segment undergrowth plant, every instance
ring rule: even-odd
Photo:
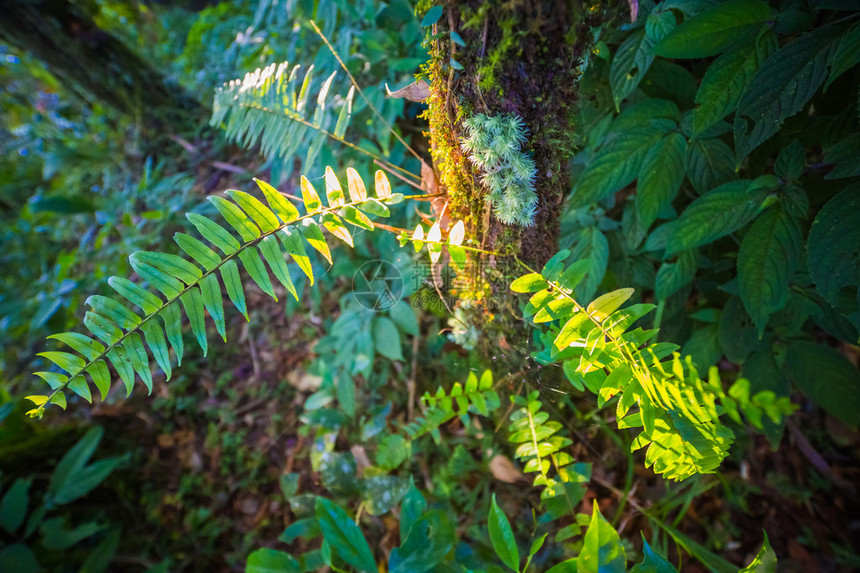
[[[228,227],[196,212],[188,217],[204,240],[180,232],[174,239],[185,255],[140,251],[129,258],[140,282],[114,276],[108,282],[122,298],[90,297],[84,323],[91,335],[68,332],[52,336],[73,350],[40,353],[57,367],[37,373],[52,390],[32,397],[32,416],[41,417],[50,403],[65,408],[69,391],[91,402],[90,380],[105,398],[111,386],[110,363],[130,393],[139,378],[151,392],[150,355],[168,379],[183,355],[182,312],[205,355],[208,349],[205,313],[226,340],[223,293],[248,317],[239,264],[264,293],[277,297],[271,275],[298,300],[287,257],[314,283],[307,247],[334,261],[324,230],[353,247],[352,229],[394,231],[402,243],[426,250],[434,269],[448,260],[461,272],[476,258],[510,259],[522,272],[509,289],[530,295],[522,316],[537,324],[535,361],[560,366],[574,393],[595,395],[598,407],[612,405],[618,430],[633,430],[631,450],[644,449],[644,463],[669,481],[716,472],[728,454],[736,429],[750,424],[777,444],[785,418],[798,407],[791,402],[789,379],[835,417],[856,426],[858,373],[839,352],[816,340],[858,341],[857,273],[842,272],[837,260],[854,269],[857,235],[856,96],[859,28],[857,11],[795,3],[778,10],[759,0],[712,3],[672,0],[657,4],[642,2],[635,24],[603,33],[581,76],[581,150],[563,218],[563,248],[538,272],[515,255],[485,249],[465,222],[434,214],[411,231],[378,223],[394,204],[423,197],[394,193],[384,171],[376,171],[373,198],[355,168],[347,169],[347,193],[330,166],[325,169],[325,203],[305,176],[300,183],[304,214],[270,184],[256,180],[265,201],[238,190],[209,199]],[[362,514],[399,513],[399,545],[388,553],[388,571],[504,570],[625,571],[628,560],[619,536],[594,503],[591,514],[577,514],[592,468],[570,454],[574,434],[538,391],[508,393],[488,372],[422,396],[420,415],[389,421],[390,407],[376,404],[358,420],[352,376],[374,377],[373,359],[333,363],[323,387],[305,402],[301,429],[312,443],[310,462],[330,496],[347,504],[360,499],[354,519],[334,500],[305,491],[297,473],[284,476],[281,486],[297,519],[282,535],[283,542],[321,539],[318,547],[297,555],[263,548],[249,557],[248,571],[308,571],[323,567],[375,571],[380,563],[358,526]],[[332,75],[317,87],[317,104],[311,115],[312,72],[284,64],[259,71],[217,93],[214,124],[226,124],[228,136],[273,155],[291,156],[311,131],[310,159],[327,138],[347,144],[415,187],[420,179],[345,138],[355,92],[369,103],[354,82],[336,117],[326,110]],[[413,462],[421,448],[437,447],[451,457],[446,467],[425,470],[446,484],[481,464],[441,433],[448,424],[489,452],[510,448],[540,492],[541,505],[532,511],[532,544],[526,553],[494,496],[486,519],[458,516],[454,503],[467,506],[475,499],[462,480],[449,487],[457,493],[430,503],[417,488]],[[485,190],[499,220],[524,226],[532,223],[534,165],[521,146],[526,135],[515,117],[477,115],[466,121],[462,144],[483,171]],[[403,314],[373,321],[373,348],[399,369],[405,358],[393,339],[416,328]],[[656,525],[713,571],[733,568],[670,526]],[[638,571],[675,569],[646,542]],[[341,429],[358,426],[363,438],[360,452],[338,450]],[[775,558],[766,538],[750,570],[774,570]],[[356,335],[354,314],[340,323],[337,341]],[[445,8],[433,5],[423,19],[429,27],[439,21]],[[482,127],[504,136],[485,142]],[[509,427],[501,439],[487,428]]]

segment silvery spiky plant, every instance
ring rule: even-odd
[[[512,114],[503,114],[492,116],[477,114],[463,121],[469,135],[460,142],[463,150],[468,153],[471,161],[482,170],[482,182],[489,191],[486,200],[493,204],[495,215],[506,224],[515,224],[526,227],[533,225],[537,199],[534,187],[536,169],[534,160],[521,149],[526,139],[526,131],[522,118]]]

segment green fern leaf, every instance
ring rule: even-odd
[[[334,173],[329,167],[327,177],[328,205],[324,206],[306,178],[302,178],[304,202],[308,212],[304,216],[269,184],[256,180],[269,206],[243,191],[227,191],[231,200],[217,196],[208,198],[241,240],[237,240],[230,231],[204,216],[194,213],[188,215],[188,219],[204,238],[224,254],[224,259],[198,238],[178,232],[173,239],[191,261],[176,254],[141,251],[129,256],[132,268],[153,289],[163,295],[164,300],[142,286],[122,277],[111,277],[108,282],[120,297],[140,308],[142,316],[115,299],[95,294],[86,300],[91,309],[84,315],[84,325],[95,339],[76,333],[61,333],[51,337],[65,344],[74,352],[50,351],[39,354],[69,375],[44,371],[37,374],[51,387],[50,395],[30,397],[36,407],[28,414],[41,417],[47,404],[67,405],[63,391],[67,388],[90,402],[93,398],[84,373],[88,373],[104,399],[110,387],[109,361],[130,394],[138,377],[151,394],[153,383],[148,350],[168,379],[172,375],[170,348],[180,365],[184,351],[182,335],[182,308],[187,317],[192,331],[205,356],[208,352],[205,313],[209,314],[219,335],[226,340],[226,329],[220,275],[227,295],[237,309],[248,319],[244,290],[236,259],[240,260],[249,277],[267,294],[278,299],[268,271],[298,300],[298,296],[277,238],[313,284],[314,274],[304,245],[305,241],[331,261],[331,254],[318,223],[352,246],[352,238],[343,221],[334,211],[344,212],[348,222],[369,230],[374,228],[372,221],[356,209],[367,202],[373,202],[373,211],[383,204],[361,192],[365,186],[353,170],[349,174],[351,202],[347,203]],[[394,202],[396,198],[389,193],[382,199]],[[483,412],[489,408],[483,401],[478,407]],[[156,322],[159,315],[165,329]],[[468,399],[461,409],[469,407]]]

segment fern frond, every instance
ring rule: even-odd
[[[295,154],[312,130],[318,132],[309,145],[305,165],[311,165],[326,138],[331,138],[346,144],[343,138],[351,116],[355,88],[351,87],[346,97],[342,99],[334,126],[330,126],[333,116],[330,112],[329,90],[338,72],[334,72],[317,87],[315,106],[311,101],[314,79],[314,67],[310,66],[303,74],[299,65],[292,66],[286,61],[246,74],[242,80],[234,80],[217,89],[214,98],[211,125],[218,126],[225,123],[227,137],[247,147],[260,143],[263,154],[269,157],[287,158]]]
[[[646,464],[669,479],[681,480],[696,474],[714,472],[726,456],[734,437],[730,429],[720,423],[719,416],[726,410],[739,421],[739,411],[745,413],[759,428],[762,412],[775,420],[793,411],[790,402],[761,393],[752,398],[743,392],[743,384],[730,390],[730,396],[724,393],[717,372],[713,370],[708,385],[701,380],[691,360],[682,361],[678,355],[663,361],[678,349],[676,345],[664,343],[649,343],[657,330],[628,329],[639,319],[655,309],[654,305],[638,304],[620,308],[633,295],[633,289],[620,289],[603,295],[584,308],[573,295],[588,270],[589,260],[581,260],[565,266],[569,251],[562,251],[552,258],[540,273],[532,272],[514,281],[510,288],[516,292],[533,293],[523,313],[537,323],[559,321],[560,326],[547,353],[538,357],[544,360],[562,362],[565,374],[577,390],[587,388],[599,396],[599,406],[619,394],[616,412],[619,428],[643,428],[632,445],[634,450],[647,447]]]
[[[474,412],[486,416],[500,406],[500,398],[493,388],[493,380],[491,371],[486,370],[479,380],[473,371],[469,373],[465,386],[458,382],[454,384],[450,392],[446,393],[442,387],[438,388],[435,394],[425,393],[421,400],[428,408],[424,414],[403,428],[409,439],[414,440],[429,432],[438,440],[439,436],[438,428],[456,416],[460,417],[464,425],[469,425],[469,414],[470,409]]]
[[[520,408],[511,414],[508,441],[516,445],[515,456],[525,464],[523,470],[527,473],[536,473],[533,485],[544,486],[541,497],[551,517],[558,518],[566,513],[575,514],[575,508],[586,492],[584,486],[590,479],[590,468],[588,464],[576,463],[572,456],[563,450],[573,443],[570,439],[559,434],[563,424],[549,419],[549,414],[541,410],[540,393],[534,390],[527,397],[515,396],[511,397],[512,402]]]
[[[304,215],[271,185],[255,179],[265,198],[265,204],[250,194],[235,190],[226,192],[231,200],[216,196],[208,198],[232,230],[193,212],[187,217],[205,241],[180,232],[174,238],[185,256],[155,252],[138,252],[130,255],[131,267],[148,284],[148,288],[122,277],[112,277],[107,281],[120,297],[91,296],[86,303],[91,307],[83,321],[90,335],[70,332],[50,336],[66,345],[74,352],[50,351],[39,354],[66,372],[36,372],[52,388],[49,394],[28,397],[37,407],[27,413],[41,418],[47,404],[53,403],[65,408],[67,389],[92,402],[87,376],[105,399],[112,383],[107,364],[111,363],[130,394],[138,377],[151,393],[153,382],[147,349],[167,378],[171,376],[169,348],[173,349],[178,365],[183,357],[182,320],[183,311],[205,356],[208,350],[205,317],[207,312],[221,337],[226,340],[223,291],[243,316],[248,317],[238,262],[261,289],[277,300],[270,273],[298,300],[284,250],[313,284],[314,276],[305,244],[331,261],[331,252],[320,226],[351,246],[353,242],[347,224],[372,231],[375,227],[369,216],[388,216],[387,204],[399,203],[404,196],[392,193],[384,172],[376,172],[376,197],[368,197],[363,183],[354,169],[348,169],[349,203],[331,167],[326,168],[326,205],[306,177],[301,179]],[[124,305],[125,301],[141,309],[139,313]]]

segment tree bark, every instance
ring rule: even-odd
[[[467,219],[473,233],[488,248],[518,253],[521,258],[538,266],[556,252],[562,200],[570,186],[568,162],[574,152],[575,110],[578,98],[577,82],[584,56],[592,48],[591,28],[612,17],[624,15],[628,3],[617,0],[587,8],[578,0],[492,0],[485,2],[472,0],[467,2],[447,2],[444,17],[435,26],[434,33],[442,35],[432,43],[431,60],[430,132],[435,164],[441,182],[448,190],[450,211],[455,217]],[[464,135],[461,119],[479,113],[494,115],[505,113],[517,115],[524,121],[528,136],[526,148],[536,162],[537,172],[535,187],[539,202],[533,226],[525,228],[501,224],[492,214],[484,199],[487,193],[480,184],[480,174],[461,151],[459,141]],[[460,46],[446,31],[457,31],[466,46]]]
[[[196,121],[208,114],[207,109],[180,87],[169,83],[160,73],[113,35],[99,28],[93,20],[94,8],[87,0],[76,2],[65,0],[3,0],[0,21],[0,38],[12,45],[28,52],[44,62],[48,68],[58,79],[88,100],[101,102],[121,113],[140,118],[146,127],[176,126],[178,121],[188,121],[189,115]]]
[[[590,31],[616,18],[629,18],[628,2],[613,0],[586,8],[580,0],[471,0],[464,2],[445,2],[442,18],[434,25],[431,46],[429,109],[427,113],[434,167],[439,183],[447,195],[447,213],[466,222],[469,236],[485,249],[516,256],[538,270],[557,251],[563,198],[570,190],[569,162],[575,149],[575,119],[578,100],[578,82],[584,59],[595,43]],[[532,227],[522,227],[500,223],[486,199],[489,191],[482,186],[480,170],[466,157],[459,142],[468,135],[462,121],[479,113],[491,116],[510,113],[523,119],[528,139],[522,148],[533,158],[537,172],[534,189],[539,200]],[[521,267],[506,264],[514,259],[486,256],[463,271],[460,283],[468,283],[468,288],[458,288],[457,319],[462,325],[470,324],[483,333],[484,354],[496,360],[512,359],[512,369],[523,357],[510,355],[510,348],[527,348],[531,331],[523,328],[523,321],[501,318],[519,315],[518,309],[498,307],[511,304],[508,292],[511,277],[525,274]]]

